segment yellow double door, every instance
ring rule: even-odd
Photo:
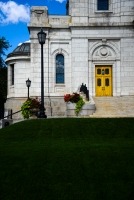
[[[112,96],[112,66],[95,66],[95,74],[96,90],[96,96]]]

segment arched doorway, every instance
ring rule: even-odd
[[[89,51],[89,90],[91,95],[94,96],[119,96],[121,91],[120,90],[120,69],[121,65],[120,60],[120,52],[118,46],[119,48],[120,41],[118,40],[114,40],[114,42],[110,40],[104,39],[96,41],[97,40],[92,40],[90,45],[90,40],[89,43],[90,48]]]

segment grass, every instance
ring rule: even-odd
[[[134,200],[134,134],[134,118],[102,119],[85,119],[75,118],[73,119],[56,119],[34,120],[29,120],[15,124],[0,130],[0,200]]]

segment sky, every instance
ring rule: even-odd
[[[0,0],[0,38],[3,37],[9,42],[10,46],[8,50],[6,51],[5,52],[6,55],[11,52],[16,48],[18,44],[29,40],[29,33],[27,27],[28,22],[29,24],[30,16],[30,10],[31,6],[47,6],[49,14],[65,15],[66,11],[66,0],[11,0],[13,1]]]

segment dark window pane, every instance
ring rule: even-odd
[[[105,74],[109,74],[109,69],[107,67],[105,70]]]
[[[23,44],[21,45],[19,50],[21,51],[25,51],[24,50],[25,45]]]
[[[101,74],[101,69],[97,69],[97,74]]]
[[[30,46],[29,45],[25,45],[24,52],[30,52]]]
[[[108,3],[109,5],[108,0],[98,0],[98,5],[97,9],[100,10],[108,10],[109,8],[109,7]]]
[[[101,86],[101,79],[97,79],[97,86]]]
[[[58,54],[56,57],[56,83],[64,83],[64,56],[62,54]]]
[[[56,83],[64,83],[64,76],[61,74],[57,74],[56,77]]]
[[[107,79],[109,78],[105,79],[105,86],[109,86],[109,79]]]

